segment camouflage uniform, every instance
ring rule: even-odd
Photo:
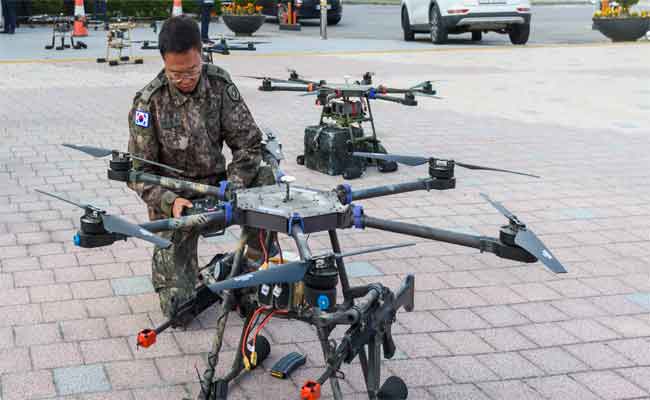
[[[266,174],[258,174],[260,162],[262,158],[261,144],[262,136],[249,110],[227,72],[215,65],[204,65],[196,89],[190,94],[183,94],[169,81],[163,71],[135,97],[133,106],[129,114],[130,139],[128,152],[152,161],[156,161],[185,171],[181,174],[134,161],[134,168],[147,172],[212,185],[216,185],[227,177],[231,185],[242,187],[272,183]],[[197,246],[199,230],[190,228],[162,234],[174,244],[168,249],[155,248],[152,263],[152,282],[160,297],[163,313],[169,317],[176,304],[180,304],[192,295],[198,276]],[[172,217],[173,201],[178,197],[190,199],[195,198],[194,194],[169,190],[153,184],[139,183],[128,185],[147,203],[150,220]],[[222,152],[224,141],[232,151],[232,161],[226,170],[226,162]]]

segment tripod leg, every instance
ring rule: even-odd
[[[380,346],[377,340],[377,335],[371,337],[368,344],[368,350],[369,354],[368,367],[366,378],[366,384],[370,400],[374,400],[377,399],[381,374],[380,364],[381,360]]]

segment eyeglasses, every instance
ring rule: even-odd
[[[169,79],[174,83],[178,83],[184,80],[190,80],[196,78],[201,72],[201,65],[193,68],[189,71],[185,72],[175,72],[167,71],[166,73]]]

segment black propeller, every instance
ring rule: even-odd
[[[105,157],[114,153],[122,154],[127,155],[131,158],[136,160],[156,166],[170,170],[180,174],[182,174],[184,171],[177,169],[167,165],[145,159],[135,155],[128,153],[120,152],[116,150],[112,150],[91,146],[82,145],[82,146],[73,144],[63,143],[62,146],[74,149],[85,153],[97,158]]]
[[[303,279],[310,266],[318,259],[332,256],[338,258],[392,249],[400,247],[411,246],[415,243],[407,243],[395,245],[377,247],[340,254],[333,254],[331,253],[318,256],[306,261],[293,262],[237,276],[233,278],[215,283],[207,286],[212,292],[217,293],[226,290],[239,289],[259,286],[264,284],[291,283],[297,282]]]
[[[273,77],[263,76],[243,75],[238,75],[241,77],[260,80],[264,80],[277,83],[282,83],[293,84],[297,83],[297,82],[284,79],[272,78]]]
[[[500,203],[491,199],[486,194],[482,193],[480,195],[503,215],[507,218],[516,232],[514,240],[515,244],[524,249],[534,256],[552,271],[556,273],[566,273],[567,271],[564,267],[555,257],[551,252],[535,234],[530,230],[512,213]]]
[[[389,161],[393,161],[410,166],[419,166],[430,162],[436,159],[416,156],[411,156],[399,155],[376,153],[354,152],[353,156]],[[454,160],[454,164],[461,167],[474,170],[484,170],[508,173],[540,178],[540,176],[532,174],[497,168],[487,167],[459,162]]]
[[[107,214],[106,211],[89,204],[75,202],[60,196],[37,189],[34,190],[37,192],[52,197],[83,209],[87,212],[91,212],[96,214],[101,217],[103,224],[105,230],[109,232],[142,239],[163,248],[168,248],[172,243],[168,240],[155,235],[149,231],[137,225],[116,216]]]

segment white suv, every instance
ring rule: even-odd
[[[401,21],[405,41],[413,41],[415,33],[425,33],[430,34],[432,43],[441,44],[447,40],[448,34],[455,34],[471,32],[473,41],[481,41],[483,32],[493,31],[509,35],[512,44],[523,45],[528,41],[530,31],[531,9],[529,0],[401,0]]]

